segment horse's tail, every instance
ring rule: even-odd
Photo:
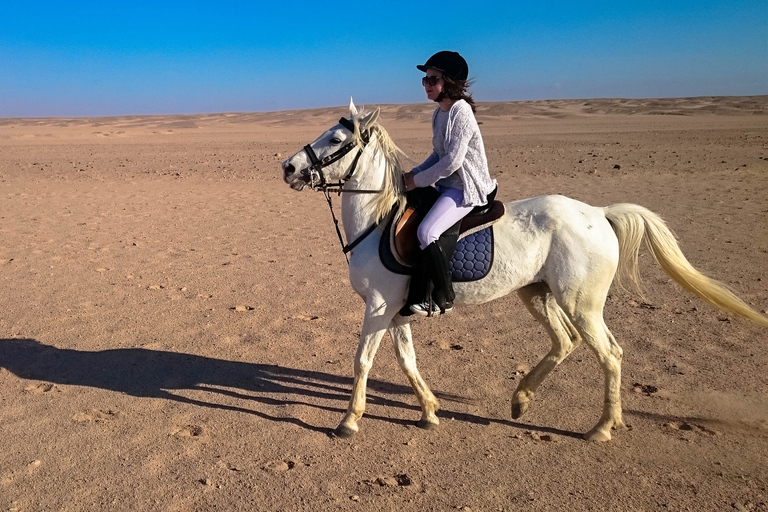
[[[723,284],[702,274],[692,266],[683,254],[674,236],[663,220],[658,215],[643,207],[632,204],[616,204],[603,208],[604,214],[611,225],[619,241],[620,255],[617,277],[620,284],[623,279],[629,278],[639,290],[638,262],[638,252],[642,241],[665,272],[682,287],[712,305],[729,312],[739,315],[760,325],[768,327],[768,318],[754,310]]]

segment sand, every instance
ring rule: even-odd
[[[413,332],[420,371],[442,402],[437,431],[418,430],[419,407],[385,337],[370,375],[368,407],[358,435],[347,441],[330,436],[346,409],[363,306],[347,282],[346,268],[323,196],[290,190],[281,178],[279,163],[335,123],[345,108],[273,113],[62,119],[0,119],[0,511],[396,510],[768,510],[768,358],[765,329],[710,308],[678,287],[642,252],[643,297],[614,287],[605,308],[606,321],[624,350],[622,395],[628,431],[616,433],[610,443],[588,443],[581,438],[600,415],[603,378],[592,352],[581,346],[542,384],[527,415],[511,421],[510,396],[523,374],[549,350],[549,339],[514,295],[480,306],[458,308],[445,318],[414,320]],[[504,201],[557,192],[598,206],[633,201],[659,213],[676,233],[687,256],[701,271],[728,284],[760,312],[768,308],[768,96],[660,100],[595,100],[481,104],[478,114],[491,168]],[[382,123],[412,160],[419,163],[430,151],[430,104],[382,106]]]

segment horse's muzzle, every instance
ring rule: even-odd
[[[293,190],[301,191],[309,182],[309,173],[302,171],[297,172],[295,168],[292,164],[285,162],[283,165],[283,179]]]

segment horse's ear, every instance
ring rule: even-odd
[[[361,132],[372,126],[377,122],[380,112],[380,107],[378,107],[373,111],[366,114],[360,122],[360,130]]]
[[[349,108],[350,114],[351,117],[356,116],[358,113],[358,111],[354,103],[352,98],[350,98]]]

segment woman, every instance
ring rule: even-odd
[[[497,182],[490,177],[482,137],[474,115],[475,109],[474,101],[469,91],[468,64],[457,52],[441,51],[429,58],[425,64],[416,67],[427,74],[422,80],[427,98],[439,104],[433,115],[433,153],[420,165],[404,175],[406,190],[435,186],[440,195],[419,226],[417,235],[422,252],[417,258],[406,310],[425,316],[444,313],[451,310],[454,297],[450,275],[449,263],[451,254],[445,254],[438,240],[445,231],[463,218],[475,207],[487,204],[487,196],[495,190]],[[430,278],[433,284],[432,301],[425,297]]]

